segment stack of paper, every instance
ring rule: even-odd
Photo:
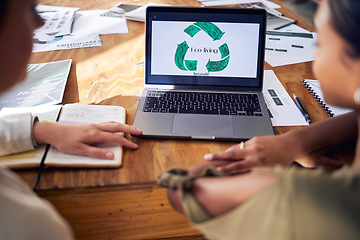
[[[105,16],[103,14],[109,10],[100,10],[78,11],[79,8],[75,8],[59,7],[43,5],[38,5],[36,9],[45,22],[44,26],[35,31],[33,52],[39,52],[55,50],[60,50],[87,47],[102,46],[99,35],[104,34],[127,33],[128,31],[126,20],[117,18],[113,18]]]

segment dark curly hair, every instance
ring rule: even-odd
[[[332,25],[335,29],[343,38],[346,41],[347,45],[346,51],[349,56],[353,58],[360,58],[360,0],[328,0],[328,2],[330,9]]]

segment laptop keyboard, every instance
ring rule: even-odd
[[[173,113],[205,114],[222,115],[233,115],[256,116],[262,116],[261,110],[257,94],[245,94],[223,93],[214,93],[192,92],[161,91],[160,91],[149,91],[147,94],[143,111],[146,112]]]

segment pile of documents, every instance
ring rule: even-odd
[[[35,31],[33,39],[34,45],[33,52],[39,52],[55,50],[60,50],[78,48],[87,47],[102,46],[99,35],[104,34],[127,33],[128,31],[126,20],[122,18],[115,18],[103,15],[109,10],[98,10],[78,11],[79,8],[62,7],[42,5],[38,5],[36,9],[45,22],[43,26]]]

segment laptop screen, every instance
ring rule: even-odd
[[[257,89],[262,87],[266,22],[266,12],[262,10],[249,9],[213,8],[188,8],[166,7],[148,7],[146,22],[146,49],[145,78],[146,84],[167,85],[183,85],[223,87],[240,87]]]

